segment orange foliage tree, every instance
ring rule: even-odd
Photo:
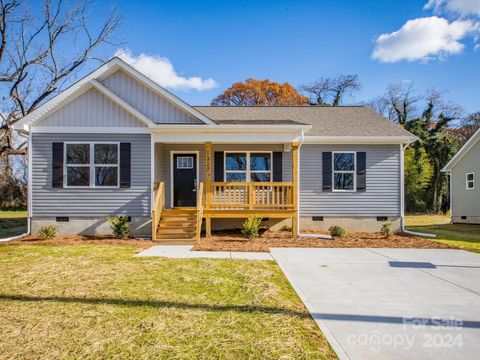
[[[221,94],[212,100],[211,105],[230,106],[263,106],[286,105],[309,105],[309,98],[298,93],[293,86],[286,82],[282,84],[268,80],[247,79],[245,82],[237,82],[227,89]]]

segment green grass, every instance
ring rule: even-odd
[[[0,210],[0,239],[22,234],[27,231],[27,212],[22,210]]]
[[[159,358],[210,359],[214,358],[231,359],[243,358],[256,359],[270,358],[307,359],[336,358],[335,354],[274,261],[257,261],[214,259],[185,259],[133,258],[136,249],[130,246],[96,245],[42,245],[10,244],[0,246],[0,352],[2,358],[85,359],[152,359]]]
[[[436,215],[406,215],[406,227],[408,230],[426,233],[436,234],[438,237],[432,240],[461,248],[465,250],[480,253],[480,225],[456,224],[448,224],[449,218],[447,217]]]

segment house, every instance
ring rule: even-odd
[[[97,234],[111,232],[105,216],[119,214],[129,215],[133,235],[151,236],[155,239],[191,239],[199,236],[202,225],[208,234],[213,229],[224,229],[239,226],[244,218],[254,214],[262,217],[267,225],[278,228],[291,223],[295,238],[300,228],[324,230],[335,223],[353,231],[378,231],[385,220],[391,220],[395,230],[400,230],[403,217],[403,151],[405,146],[416,139],[413,135],[383,118],[365,106],[324,107],[316,106],[236,107],[190,106],[118,58],[114,58],[16,123],[14,129],[29,136],[29,215],[32,233],[49,224],[57,224],[59,233]]]
[[[441,171],[449,173],[450,179],[450,197],[451,223],[463,223],[480,224],[480,132],[479,128],[474,134],[445,166]]]

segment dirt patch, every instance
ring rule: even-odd
[[[37,234],[32,234],[10,242],[4,243],[0,243],[0,245],[24,244],[35,245],[33,244],[44,245],[127,245],[137,247],[142,249],[144,248],[148,248],[156,244],[150,240],[134,239],[119,239],[108,235],[90,236],[70,235],[58,236],[51,240],[41,240]]]
[[[199,243],[194,246],[193,250],[210,251],[237,251],[242,252],[246,251],[269,252],[270,247],[296,247],[319,248],[417,248],[435,248],[439,249],[454,248],[445,244],[417,237],[400,234],[396,234],[387,239],[379,233],[351,233],[344,237],[328,239],[310,238],[301,237],[296,240],[291,239],[291,233],[286,231],[274,232],[268,231],[264,233],[257,239],[247,239],[238,232],[219,232],[208,238],[202,237]]]

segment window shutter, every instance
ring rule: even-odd
[[[219,182],[223,182],[224,180],[224,153],[222,152],[215,152],[214,155],[214,181]]]
[[[283,173],[282,166],[282,152],[273,152],[273,161],[272,159],[273,165],[273,181],[276,182],[282,182],[282,171]]]
[[[130,188],[131,184],[131,143],[120,143],[120,188]]]
[[[366,191],[366,152],[357,152],[356,176],[357,191]]]
[[[322,152],[322,189],[325,193],[326,192],[332,191],[332,153],[330,152]]]
[[[63,165],[64,157],[64,142],[54,142],[52,145],[52,188],[63,188],[63,173],[64,163]]]

